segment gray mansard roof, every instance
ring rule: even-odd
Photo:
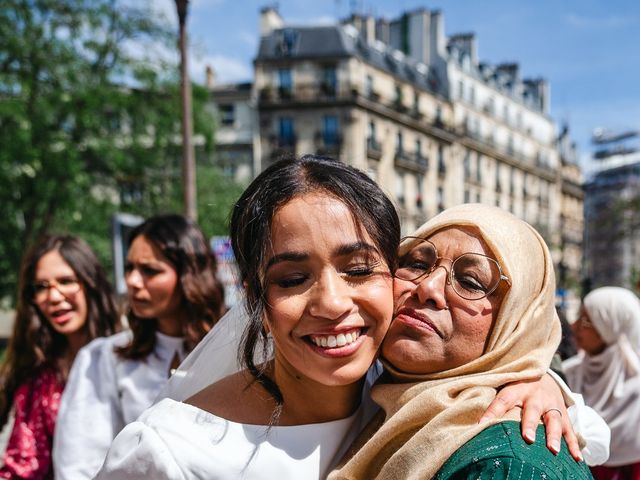
[[[257,63],[290,59],[331,59],[356,57],[373,66],[390,73],[418,87],[444,95],[446,87],[443,79],[439,78],[435,70],[423,63],[417,62],[385,44],[378,41],[372,44],[367,43],[357,30],[352,25],[333,25],[329,26],[289,27],[276,30],[270,34],[262,37],[256,59]]]

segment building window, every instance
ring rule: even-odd
[[[403,106],[403,94],[402,89],[400,85],[396,85],[395,88],[395,96],[394,103],[397,109]]]
[[[462,80],[461,79],[458,83],[458,98],[459,100],[463,100],[464,98],[464,84]]]
[[[400,206],[405,206],[404,185],[404,175],[396,172],[395,185],[395,189],[396,197]]]
[[[220,116],[221,125],[228,126],[234,125],[235,121],[235,108],[234,104],[220,104],[218,108]]]
[[[495,101],[494,97],[489,97],[489,98],[486,105],[485,110],[488,114],[493,115],[495,111]]]
[[[420,112],[419,105],[419,98],[420,100],[419,93],[416,91],[414,91],[414,97],[413,110],[414,114],[418,114]]]
[[[278,86],[279,92],[282,97],[289,98],[292,96],[293,88],[292,73],[290,69],[278,69]]]
[[[398,131],[396,139],[396,153],[398,154],[402,154],[404,150],[403,145],[403,135],[401,131]]]
[[[335,116],[323,116],[323,141],[325,146],[337,146],[339,142],[338,127],[338,118]]]
[[[337,76],[336,69],[332,67],[328,67],[323,69],[322,73],[322,77],[321,90],[323,94],[330,96],[335,96],[337,92]]]
[[[515,191],[515,167],[511,167],[510,174],[510,194],[513,195],[514,195]]]
[[[367,74],[365,84],[365,95],[371,99],[374,95],[374,81],[372,76]]]
[[[380,150],[380,146],[377,141],[376,136],[376,128],[375,123],[372,121],[368,123],[367,144],[367,149],[379,151]]]
[[[419,209],[423,209],[424,205],[423,194],[423,190],[424,176],[422,175],[415,175],[416,185],[416,207]]]
[[[509,108],[507,104],[505,104],[503,108],[503,115],[505,123],[509,123],[510,121]]]
[[[471,175],[470,158],[470,151],[466,150],[463,162],[464,168],[464,175],[465,181],[469,179]]]
[[[442,175],[446,174],[446,166],[444,156],[444,151],[442,145],[438,145],[437,155],[438,167],[438,171],[440,175]]]
[[[473,105],[475,105],[475,90],[474,86],[470,86],[469,93],[469,102]]]
[[[438,213],[442,212],[445,208],[444,201],[444,194],[443,189],[440,185],[437,190],[437,203]]]
[[[470,193],[469,189],[465,189],[464,192],[464,203],[469,203],[470,201]]]
[[[289,117],[281,117],[279,120],[279,140],[280,146],[294,146],[295,142],[294,123],[293,118]]]
[[[476,179],[478,183],[482,183],[482,159],[480,154],[477,155],[476,170]]]

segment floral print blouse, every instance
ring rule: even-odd
[[[43,367],[28,381],[19,386],[14,397],[15,422],[3,458],[3,465],[0,469],[0,479],[53,479],[53,472],[51,456],[54,428],[64,384],[56,370],[50,367]]]

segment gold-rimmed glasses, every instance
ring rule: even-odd
[[[464,253],[453,259],[449,259],[445,257],[440,257],[434,244],[428,240],[417,237],[404,237],[403,242],[409,241],[415,242],[409,251],[400,257],[398,268],[395,273],[396,278],[411,281],[417,284],[424,278],[440,267],[444,268],[447,273],[447,283],[451,285],[456,294],[466,300],[479,300],[491,294],[504,279],[511,286],[511,280],[502,273],[502,268],[496,260],[486,255],[478,253]],[[449,270],[442,264],[442,260],[447,260],[451,262]]]

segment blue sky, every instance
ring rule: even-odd
[[[640,2],[633,0],[555,0],[524,1],[520,0],[443,0],[433,3],[416,0],[279,0],[279,11],[287,24],[329,23],[348,15],[353,7],[359,12],[395,18],[403,11],[422,7],[443,10],[446,34],[475,31],[480,61],[492,62],[517,61],[524,76],[540,76],[549,80],[551,88],[551,113],[556,121],[568,121],[583,158],[592,149],[589,140],[594,127],[605,127],[613,130],[640,129]],[[204,65],[212,64],[221,82],[252,79],[252,62],[258,46],[259,11],[267,2],[255,0],[191,0],[189,23],[193,54],[192,70],[195,81],[204,79]],[[173,16],[173,0],[157,0],[156,4]]]

